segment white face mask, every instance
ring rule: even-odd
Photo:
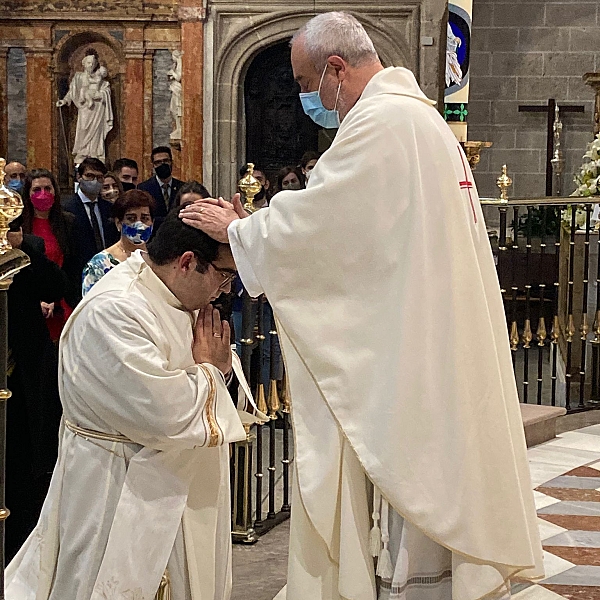
[[[114,187],[111,187],[106,190],[102,190],[101,194],[102,198],[112,203],[118,198],[119,192],[118,188]]]

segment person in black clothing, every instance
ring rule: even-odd
[[[24,234],[32,234],[44,239],[46,257],[61,267],[67,276],[68,282],[63,302],[55,303],[53,307],[44,307],[48,326],[54,339],[58,340],[62,326],[81,297],[81,267],[79,261],[79,241],[81,237],[74,215],[63,210],[57,181],[52,172],[45,169],[36,169],[27,172],[22,193],[23,205],[22,226]]]
[[[78,241],[79,251],[77,259],[80,279],[85,266],[94,255],[117,242],[120,236],[111,217],[111,203],[101,198],[100,195],[107,169],[103,162],[95,158],[85,158],[78,167],[79,185],[78,192],[73,196],[63,201],[63,209],[75,215],[79,237]]]
[[[7,405],[7,450],[6,503],[12,513],[6,524],[6,548],[8,561],[14,555],[36,524],[57,456],[59,426],[61,415],[57,376],[58,370],[56,348],[52,342],[39,302],[54,303],[64,296],[67,285],[66,275],[57,265],[46,257],[43,239],[33,235],[24,234],[17,226],[15,231],[9,233],[9,242],[29,255],[32,264],[16,274],[7,294],[8,310],[8,343],[9,349],[8,372],[8,387],[13,394]]]
[[[169,211],[175,204],[175,199],[180,188],[184,183],[172,176],[172,168],[173,164],[171,148],[167,146],[160,146],[152,149],[151,158],[155,175],[138,185],[138,189],[149,192],[155,200],[156,206],[154,229],[156,232],[157,227],[164,219]]]
[[[112,170],[118,177],[123,187],[124,192],[135,189],[138,184],[138,173],[139,171],[137,162],[135,160],[127,158],[120,158],[115,161],[113,165]]]

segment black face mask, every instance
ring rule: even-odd
[[[266,191],[264,187],[265,186],[261,186],[261,191],[257,194],[255,195],[254,200],[255,201],[260,201],[264,199],[266,195]]]
[[[171,176],[172,172],[171,165],[167,164],[168,163],[164,163],[154,168],[157,177],[163,181]]]
[[[130,182],[121,182],[124,192],[130,191],[131,190],[136,189],[136,185]]]

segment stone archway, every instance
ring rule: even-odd
[[[289,39],[308,19],[315,15],[315,3],[311,1],[297,1],[293,9],[272,10],[259,1],[247,1],[242,4],[223,0],[211,1],[205,37],[204,110],[205,114],[204,149],[205,182],[209,182],[215,192],[221,195],[229,195],[234,192],[237,179],[239,163],[245,159],[245,125],[243,99],[243,85],[246,72],[253,58],[265,48]],[[356,0],[350,0],[343,5],[320,3],[316,12],[325,12],[329,10],[346,10],[353,13],[363,24],[371,37],[385,65],[405,66],[415,72],[425,92],[435,98],[439,98],[440,80],[439,40],[444,39],[441,26],[446,6],[445,0],[392,0],[369,4]]]
[[[124,72],[123,50],[118,40],[102,32],[85,30],[73,32],[60,40],[55,48],[52,64],[54,75],[53,103],[68,92],[69,83],[75,72],[81,70],[81,60],[90,49],[96,52],[101,66],[105,66],[109,72],[108,80],[110,84],[114,119],[113,127],[106,139],[106,156],[109,163],[121,156],[121,121],[122,91]],[[56,162],[54,169],[59,176],[61,188],[69,188],[71,183],[69,178],[72,174],[73,158],[71,151],[74,142],[77,118],[77,108],[72,105],[61,108],[62,115],[56,110],[55,134]]]

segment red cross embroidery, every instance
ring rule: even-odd
[[[469,180],[463,154],[459,146],[458,149],[462,164],[465,178],[463,181],[459,181],[460,188],[464,190],[466,189],[468,193],[470,203],[472,210],[475,224],[477,222],[477,218],[475,209],[473,199],[471,195],[471,190],[474,186],[473,182]]]

